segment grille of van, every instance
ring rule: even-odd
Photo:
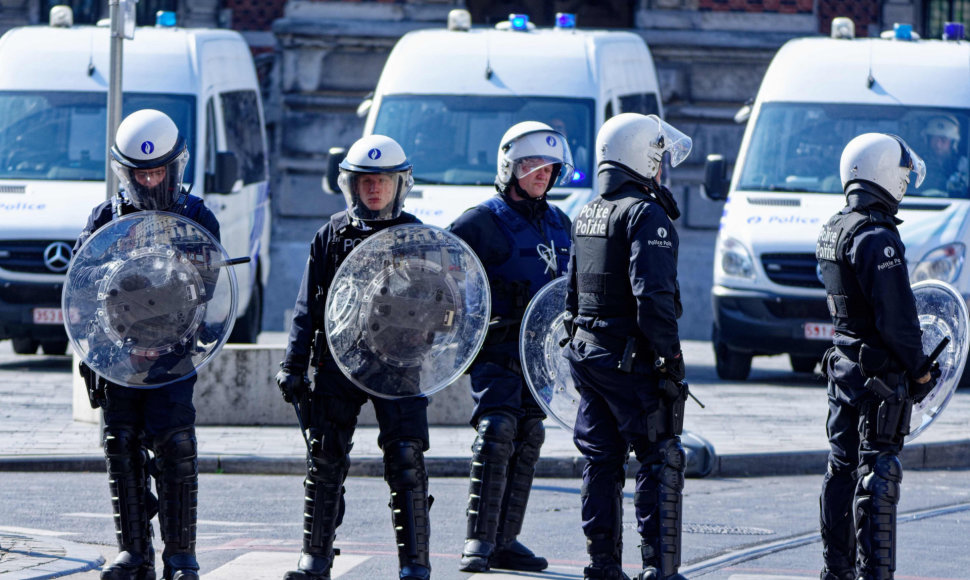
[[[791,319],[825,321],[830,320],[830,315],[824,299],[820,298],[814,299],[799,299],[787,298],[783,301],[765,300],[765,307],[774,317],[784,319]]]
[[[777,284],[789,286],[812,288],[825,288],[817,276],[817,261],[814,253],[769,253],[762,255],[762,264],[766,273],[770,280]]]
[[[47,247],[54,242],[49,240],[2,240],[0,244],[0,268],[14,272],[25,273],[48,274],[55,273],[45,265],[44,254]],[[73,247],[73,241],[65,241],[69,247]]]

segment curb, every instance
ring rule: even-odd
[[[25,566],[16,570],[9,570],[13,573],[28,573],[31,580],[45,580],[95,570],[104,564],[105,560],[99,550],[92,546],[68,541],[53,537],[47,537],[39,538],[21,533],[5,532],[4,528],[0,527],[0,535],[4,540],[4,545],[9,545],[11,540],[20,538],[31,541],[33,545],[29,552],[17,554],[16,560],[39,560],[43,562],[33,566]],[[47,553],[62,551],[63,554]],[[18,551],[7,551],[8,555]]]

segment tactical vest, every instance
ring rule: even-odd
[[[523,216],[498,197],[492,197],[481,205],[491,213],[498,228],[505,237],[511,250],[508,258],[500,264],[487,267],[492,302],[491,315],[507,319],[517,319],[521,318],[531,298],[547,283],[564,274],[568,266],[570,237],[565,221],[555,208],[549,207],[542,215],[538,229]]]
[[[891,218],[880,212],[865,212],[851,211],[846,208],[834,216],[823,226],[817,242],[816,254],[826,291],[826,301],[836,332],[861,339],[865,342],[878,341],[878,334],[872,309],[847,259],[847,255],[855,235],[862,228],[872,225],[885,227],[898,235],[896,225]]]
[[[643,201],[653,202],[645,193],[633,192],[609,201],[600,196],[582,208],[574,224],[574,242],[573,251],[576,257],[576,280],[579,315],[602,318],[628,318],[635,319],[637,312],[629,275],[630,243],[626,235],[626,216],[631,207]]]

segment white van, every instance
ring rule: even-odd
[[[60,312],[61,288],[71,250],[93,207],[105,200],[106,109],[109,66],[109,28],[101,26],[52,27],[30,26],[12,29],[0,38],[0,297],[0,339],[12,338],[16,353],[34,353],[39,345],[48,354],[63,354],[68,343]],[[222,30],[137,27],[134,40],[124,40],[123,117],[136,109],[155,108],[167,113],[184,133],[191,154],[184,181],[194,195],[203,197],[220,222],[222,243],[232,257],[251,256],[250,264],[235,267],[239,283],[238,317],[232,338],[238,342],[254,342],[260,329],[263,289],[269,274],[268,160],[259,88],[249,47],[238,33]]]
[[[372,99],[363,102],[360,112],[368,111],[363,135],[386,134],[399,142],[412,160],[415,186],[405,202],[405,209],[426,223],[445,227],[467,209],[495,194],[494,184],[498,144],[504,132],[515,123],[527,120],[543,121],[567,136],[576,166],[572,186],[552,189],[548,198],[572,216],[595,195],[594,145],[597,130],[607,118],[622,112],[662,114],[660,92],[652,57],[642,38],[629,32],[577,30],[573,15],[559,14],[555,29],[537,29],[525,15],[510,15],[510,20],[489,28],[471,28],[468,12],[459,9],[450,14],[448,30],[421,30],[405,34],[390,53]],[[332,155],[327,175],[331,190],[335,192],[337,153]]]
[[[882,38],[807,38],[787,42],[772,59],[752,108],[728,191],[723,158],[709,156],[704,189],[713,200],[727,197],[716,245],[712,294],[714,312],[713,337],[718,375],[723,379],[744,380],[749,374],[752,356],[788,353],[795,372],[811,372],[831,342],[833,329],[815,256],[815,245],[821,226],[845,204],[839,173],[840,152],[853,137],[869,131],[899,135],[929,164],[926,181],[918,190],[911,185],[898,210],[911,280],[938,278],[953,284],[966,296],[970,293],[970,268],[963,270],[970,225],[970,193],[967,186],[970,113],[970,43],[954,41],[907,39],[885,32]],[[951,138],[949,160],[932,150],[930,142],[943,125]],[[833,22],[833,30],[846,30],[844,22]]]

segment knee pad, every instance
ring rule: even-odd
[[[507,459],[513,453],[513,442],[516,435],[517,421],[513,416],[503,413],[494,413],[482,416],[479,420],[476,439],[473,445],[473,451],[475,455],[479,455],[487,459]]]
[[[864,475],[859,483],[860,489],[864,494],[892,504],[898,503],[900,496],[900,485],[902,478],[902,465],[897,455],[893,453],[879,453],[869,468],[869,472]]]
[[[310,431],[310,448],[308,460],[308,478],[314,481],[342,484],[350,465],[349,453],[352,447],[350,441],[353,431],[315,429]]]
[[[666,487],[679,492],[684,488],[684,475],[686,467],[686,454],[678,437],[667,440],[661,444],[661,453],[663,462],[660,468],[659,479],[662,485]]]
[[[161,434],[154,440],[154,449],[160,470],[165,471],[170,478],[181,479],[197,475],[197,443],[194,426],[185,426]]]
[[[529,418],[522,421],[519,426],[515,441],[519,449],[534,449],[536,457],[538,457],[538,453],[545,439],[545,430],[541,419],[537,418]]]
[[[105,427],[103,434],[103,443],[105,455],[110,458],[131,456],[140,449],[140,442],[136,433],[133,428],[126,426],[117,426],[113,427]]]
[[[385,467],[384,478],[392,490],[412,490],[425,488],[427,484],[427,476],[424,464],[423,446],[422,442],[413,440],[395,440],[385,444],[383,458]]]

